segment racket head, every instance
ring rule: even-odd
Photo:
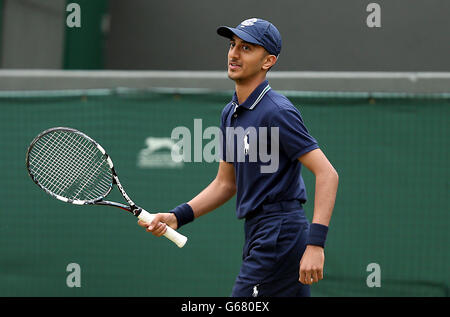
[[[33,139],[27,151],[26,160],[27,171],[33,181],[46,192],[53,197],[65,202],[76,204],[92,204],[102,200],[108,195],[112,188],[114,181],[113,163],[102,147],[94,140],[85,134],[75,129],[66,127],[55,127],[42,132]]]

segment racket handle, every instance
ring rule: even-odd
[[[170,226],[166,225],[166,231],[164,234],[164,236],[173,242],[180,248],[182,248],[185,244],[187,240],[187,237],[186,237],[170,227]],[[154,215],[153,215],[142,209],[141,213],[139,214],[138,219],[142,220],[147,223],[149,223],[154,219]]]

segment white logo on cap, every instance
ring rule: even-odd
[[[242,24],[240,26],[242,27],[255,25],[253,24],[259,19],[255,18],[250,18],[252,19],[248,19],[240,23]]]

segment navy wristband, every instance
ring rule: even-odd
[[[182,226],[194,220],[194,213],[191,207],[191,206],[186,203],[183,203],[172,210],[169,212],[174,213],[174,214],[177,219],[178,230],[181,226]]]
[[[328,227],[324,225],[316,223],[311,223],[309,233],[306,244],[309,245],[315,245],[320,246],[324,248],[327,234],[328,230]]]

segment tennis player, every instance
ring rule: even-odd
[[[230,103],[224,108],[221,118],[221,129],[224,135],[222,152],[217,175],[213,181],[193,199],[178,206],[168,213],[158,213],[152,223],[138,223],[157,236],[164,234],[167,225],[176,229],[221,206],[236,194],[236,213],[238,219],[245,219],[245,239],[241,268],[234,285],[231,296],[238,297],[265,296],[282,296],[287,297],[310,296],[310,285],[323,279],[324,263],[324,248],[330,220],[334,206],[338,183],[338,174],[319,147],[317,141],[309,133],[299,112],[287,98],[271,89],[266,78],[267,73],[276,63],[281,50],[281,36],[276,27],[268,21],[252,18],[244,21],[235,28],[222,26],[217,29],[218,34],[230,40],[228,55],[228,77],[235,82],[235,93]],[[258,157],[256,162],[249,162],[248,157],[243,160],[237,159],[237,153],[242,153],[241,147],[248,146],[249,138],[245,137],[243,141],[237,139],[237,134],[228,135],[229,127],[256,127],[278,128],[278,140],[274,140],[268,132],[266,147],[274,151],[277,146],[279,152],[276,171],[263,173],[261,167],[269,164]],[[308,168],[315,176],[315,197],[312,224],[306,219],[303,207],[307,199],[305,185],[301,176],[302,165]]]

